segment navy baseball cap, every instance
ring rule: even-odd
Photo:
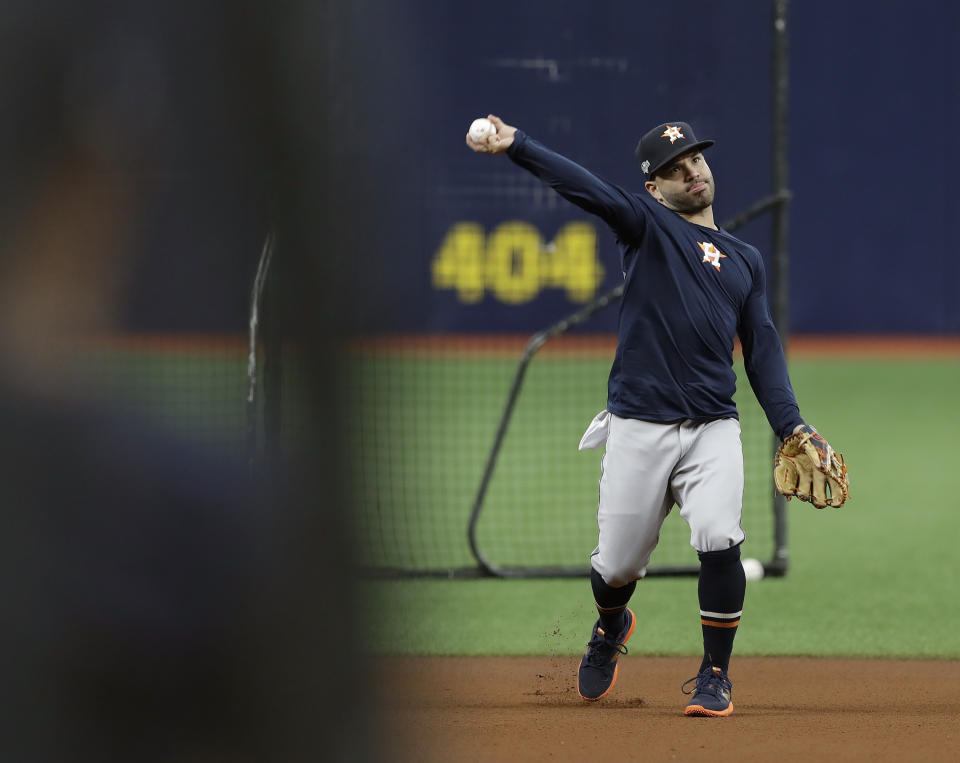
[[[705,149],[715,144],[713,140],[698,141],[690,125],[685,122],[676,121],[661,124],[644,134],[635,150],[635,154],[646,177],[650,178],[662,167],[681,154],[693,150]]]

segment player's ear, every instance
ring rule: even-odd
[[[648,192],[658,201],[662,202],[663,200],[658,187],[657,183],[653,180],[649,180],[645,182],[645,187]]]

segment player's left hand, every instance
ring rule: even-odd
[[[789,499],[794,496],[811,503],[818,508],[839,507],[850,497],[847,469],[843,456],[834,450],[812,426],[800,425],[783,443],[776,453],[774,464],[774,479],[778,491]]]

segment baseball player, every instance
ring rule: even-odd
[[[738,415],[733,400],[736,379],[732,366],[735,335],[740,337],[748,378],[773,430],[781,440],[798,433],[814,455],[830,456],[831,448],[801,417],[788,374],[782,346],[768,310],[763,262],[757,249],[717,227],[713,214],[714,180],[703,152],[715,142],[697,139],[690,124],[678,121],[660,124],[642,136],[635,152],[645,179],[645,191],[635,194],[600,178],[491,114],[496,131],[478,142],[467,135],[467,144],[474,152],[506,155],[574,204],[606,221],[618,239],[625,285],[620,307],[617,349],[609,377],[607,407],[590,422],[579,449],[605,447],[599,488],[598,543],[591,556],[591,584],[599,615],[578,671],[578,690],[584,701],[604,698],[617,679],[618,661],[636,627],[636,616],[627,606],[638,580],[643,578],[666,516],[675,505],[688,525],[700,563],[698,590],[704,652],[697,676],[684,684],[684,693],[694,695],[685,709],[686,716],[728,716],[734,711],[728,667],[744,601],[745,577],[740,561],[743,464]],[[818,506],[825,505],[821,478]]]

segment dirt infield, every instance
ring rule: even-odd
[[[688,718],[681,715],[685,700],[679,685],[696,671],[695,659],[624,657],[618,682],[607,698],[593,704],[580,700],[574,685],[578,659],[562,658],[383,658],[374,663],[383,717],[383,759],[402,761],[674,761],[955,761],[960,759],[960,661],[827,660],[792,658],[736,658],[731,666],[735,711],[731,718]]]

